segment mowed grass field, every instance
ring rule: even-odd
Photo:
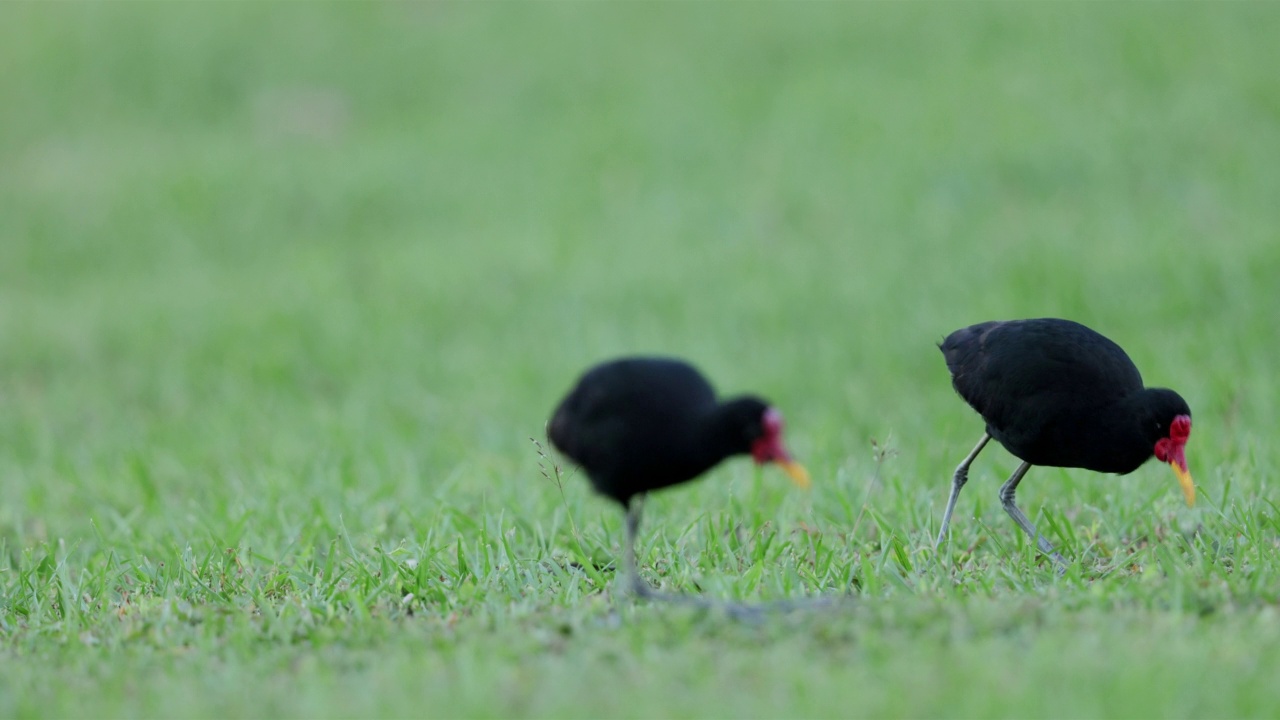
[[[0,8],[0,703],[3,717],[1275,717],[1280,704],[1280,520],[1276,509],[1280,388],[1280,4],[1219,3],[7,4]],[[953,392],[936,343],[953,329],[985,319],[1072,317],[1119,341],[1152,384],[1177,388],[1195,412],[1188,456],[1201,501],[1188,510],[1168,468],[1154,462],[1126,478],[1036,467],[1021,486],[1020,504],[1073,563],[1060,578],[1001,510],[995,491],[1018,462],[994,445],[976,463],[942,555],[931,546],[954,468],[982,434],[982,422]],[[721,613],[631,602],[610,592],[622,538],[622,514],[535,445],[553,406],[588,364],[622,353],[671,353],[695,361],[725,393],[757,391],[785,411],[790,446],[814,474],[810,493],[741,458],[647,503],[640,572],[663,589],[749,602],[848,592],[838,609],[739,622]]]

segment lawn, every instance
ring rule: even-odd
[[[0,597],[0,717],[1275,717],[1280,708],[1280,513],[1276,509],[1280,388],[1280,5],[1268,3],[108,3],[12,3],[0,7]],[[936,344],[952,329],[985,319],[1068,316],[1124,345],[1150,384],[1177,388],[1196,416],[1188,454],[1201,502],[1189,510],[1169,469],[1154,462],[1127,477],[1033,468],[1018,495],[1021,505],[1072,563],[1060,577],[1001,510],[996,490],[1018,461],[993,445],[975,465],[942,554],[932,549],[952,470],[982,434],[982,422],[954,393]],[[719,612],[633,602],[610,591],[622,538],[622,514],[545,447],[544,424],[556,402],[591,362],[636,351],[690,358],[726,393],[759,392],[785,411],[790,445],[814,475],[809,493],[741,458],[647,502],[640,572],[663,589],[751,603],[847,593],[839,606],[742,622]]]

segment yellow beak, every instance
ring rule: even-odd
[[[1194,507],[1196,494],[1194,482],[1188,470],[1184,468],[1176,462],[1172,462],[1170,465],[1180,484],[1189,507]]]
[[[811,484],[809,474],[802,464],[791,460],[787,460],[777,462],[797,486],[803,489],[808,489]]]

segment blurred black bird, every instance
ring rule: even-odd
[[[547,428],[551,444],[584,470],[597,491],[619,503],[626,513],[626,570],[629,589],[641,597],[654,595],[649,586],[640,579],[635,561],[635,543],[645,493],[693,480],[728,457],[749,453],[757,464],[778,463],[799,486],[808,487],[808,472],[791,458],[782,441],[783,422],[780,412],[758,397],[748,395],[720,402],[708,381],[692,365],[676,359],[652,357],[627,357],[600,364],[588,370],[554,411]]]
[[[1023,462],[998,492],[1004,509],[1037,544],[1040,550],[1064,566],[1065,562],[1014,503],[1017,486],[1032,465],[1078,468],[1123,475],[1134,471],[1153,456],[1171,465],[1190,506],[1194,505],[1195,490],[1183,451],[1191,431],[1191,413],[1186,401],[1171,389],[1145,387],[1137,367],[1117,344],[1081,324],[1059,318],[985,322],[952,332],[940,345],[956,390],[986,421],[985,435],[957,468],[935,548],[944,541],[959,493],[966,483],[969,466],[992,437]]]

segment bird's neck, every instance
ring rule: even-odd
[[[1118,432],[1126,430],[1153,446],[1160,436],[1157,427],[1159,423],[1158,408],[1161,390],[1156,388],[1146,388],[1127,396],[1118,403],[1120,410],[1112,415],[1117,427],[1113,428]]]
[[[1150,391],[1145,389],[1118,400],[1111,412],[1098,413],[1091,428],[1096,440],[1081,444],[1104,451],[1109,463],[1115,465],[1106,471],[1125,473],[1134,470],[1151,456],[1156,440],[1153,436],[1156,423],[1151,407]]]
[[[732,456],[750,452],[750,442],[744,437],[740,419],[743,411],[732,400],[712,407],[699,417],[696,435],[700,440],[696,444],[700,458],[710,466]]]

